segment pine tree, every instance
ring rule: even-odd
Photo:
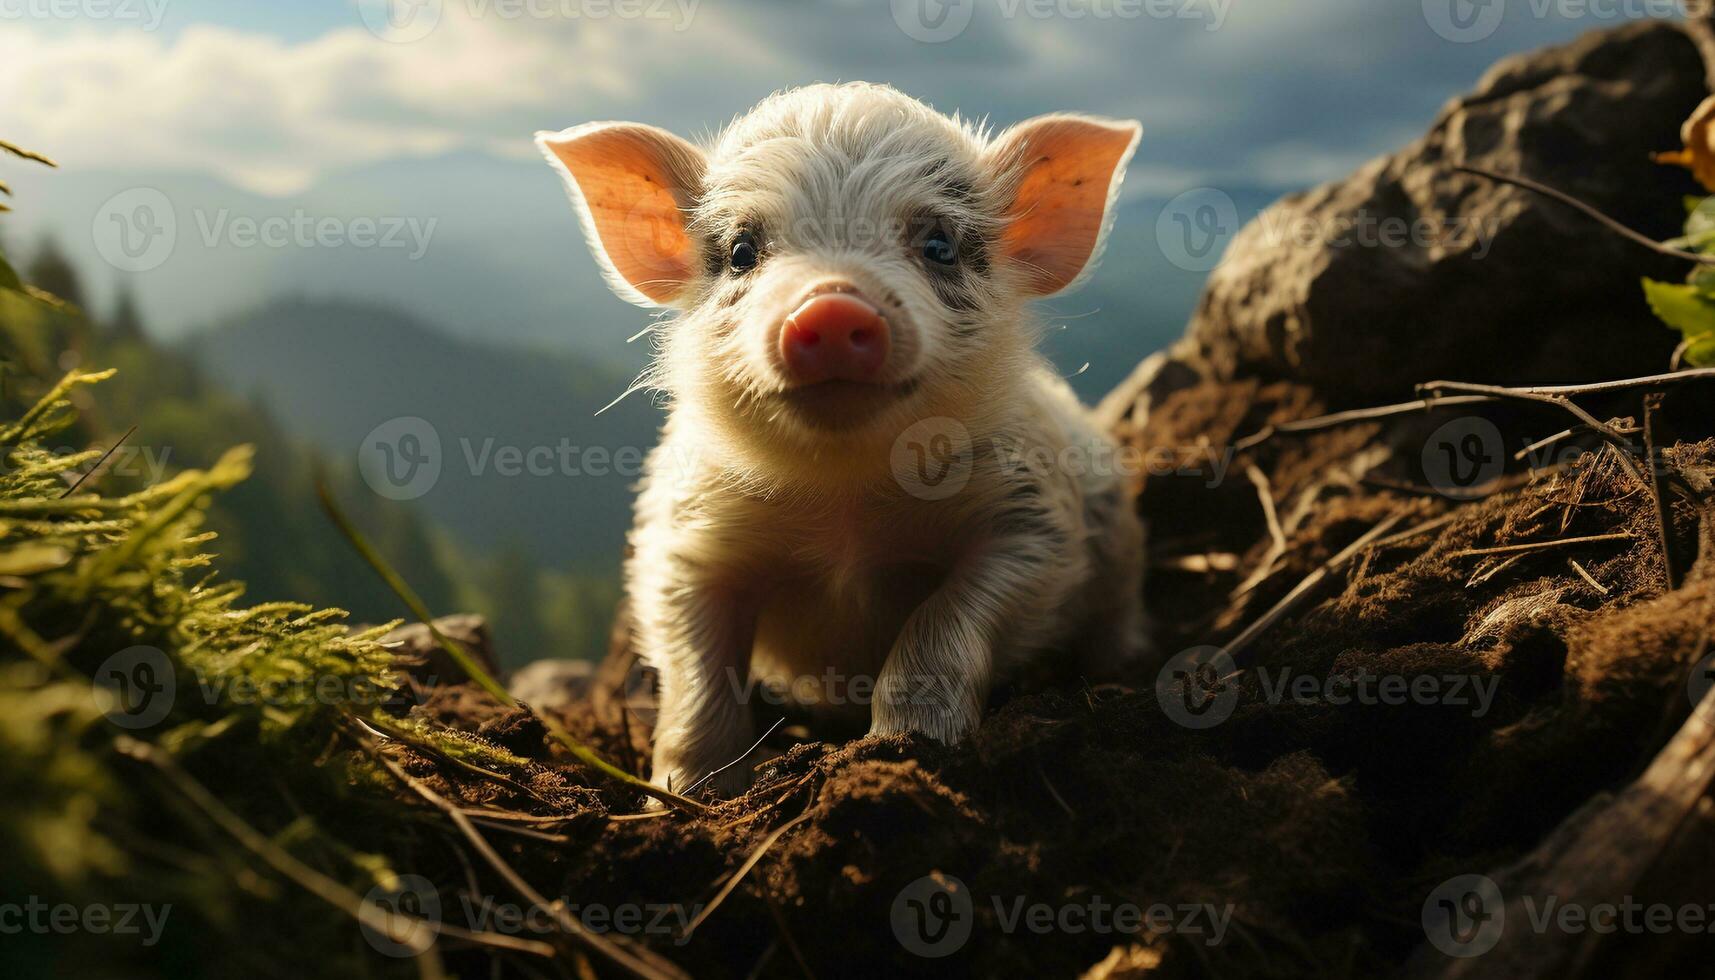
[[[127,285],[121,287],[116,307],[109,321],[109,333],[113,338],[124,341],[142,340],[145,335],[141,313],[138,308],[133,290]]]

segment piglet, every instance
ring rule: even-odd
[[[883,85],[857,83],[801,87],[769,97],[703,147],[646,124],[598,121],[536,138],[564,179],[593,253],[614,292],[636,304],[673,311],[656,322],[657,356],[642,381],[665,395],[671,408],[641,485],[626,574],[640,652],[660,673],[652,782],[683,791],[721,769],[710,785],[731,794],[749,782],[740,758],[756,737],[748,698],[762,680],[820,701],[866,712],[870,732],[916,731],[953,744],[977,727],[994,677],[1034,653],[1075,656],[1083,672],[1111,673],[1143,654],[1142,529],[1111,443],[1036,349],[1040,326],[1028,303],[1075,286],[1099,260],[1122,177],[1142,131],[1137,123],[1070,114],[1041,115],[994,135]]]

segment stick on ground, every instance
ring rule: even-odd
[[[1540,194],[1570,207],[1591,218],[1615,233],[1656,253],[1705,265],[1715,265],[1715,256],[1685,251],[1666,245],[1634,230],[1590,205],[1566,193],[1533,180],[1519,176],[1507,175],[1477,167],[1458,165],[1454,170],[1522,188]]]
[[[1547,541],[1462,550],[1449,553],[1448,558],[1456,558],[1540,551],[1550,549],[1581,544],[1632,539],[1633,535],[1627,531],[1605,534],[1593,535]]]
[[[680,936],[680,940],[688,940],[695,929],[711,915],[730,895],[773,845],[787,833],[798,825],[809,819],[811,813],[807,811],[783,824],[766,837],[712,899],[685,928]]]
[[[1334,571],[1343,565],[1364,548],[1374,542],[1404,518],[1404,514],[1396,513],[1382,520],[1363,535],[1310,574],[1260,618],[1225,645],[1222,651],[1236,659],[1241,651],[1287,615]]]
[[[566,912],[561,903],[551,903],[502,858],[459,807],[407,772],[370,739],[357,737],[364,750],[414,793],[447,815],[477,853],[515,890],[535,907],[549,912],[562,932],[615,967],[635,976],[657,980],[680,980],[689,976],[668,960],[645,947],[591,931]]]

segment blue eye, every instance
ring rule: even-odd
[[[745,272],[754,268],[759,261],[759,253],[753,234],[747,231],[740,233],[732,244],[729,256],[729,265],[736,272]]]
[[[950,237],[942,228],[937,227],[929,235],[923,247],[923,255],[930,262],[943,266],[953,266],[957,259],[957,250]]]

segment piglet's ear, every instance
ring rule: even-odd
[[[1015,192],[1001,240],[1001,253],[1022,266],[1029,288],[1038,295],[1050,295],[1071,286],[1094,268],[1100,256],[1124,173],[1142,133],[1140,123],[1055,113],[1025,121],[1002,133],[988,151],[987,163],[992,173]]]
[[[592,251],[604,268],[611,287],[623,298],[643,306],[670,305],[694,276],[698,257],[684,217],[701,190],[706,158],[694,145],[662,129],[633,123],[604,122],[587,124],[557,133],[537,133],[536,140],[551,164],[563,175],[575,207],[579,212]]]

